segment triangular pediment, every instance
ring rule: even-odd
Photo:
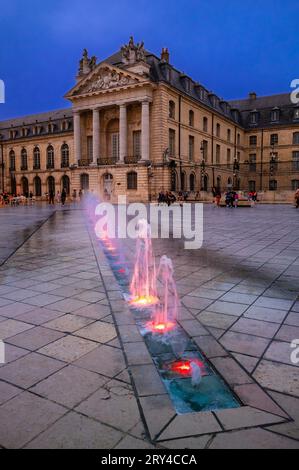
[[[67,98],[72,100],[73,99],[79,97],[103,93],[116,89],[127,88],[142,84],[148,81],[148,79],[132,72],[129,72],[118,67],[105,63],[100,63],[96,68],[78,82],[65,96]]]

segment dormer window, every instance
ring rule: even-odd
[[[258,121],[258,112],[256,110],[252,110],[254,111],[251,111],[250,116],[250,124],[255,125],[257,125]]]
[[[53,123],[49,123],[48,126],[48,133],[50,133],[54,132],[55,126]]]
[[[279,108],[273,108],[273,110],[271,112],[271,122],[275,122],[279,121]]]
[[[63,122],[62,120],[61,126],[61,130],[63,131],[67,131],[69,128],[69,121],[65,120]]]
[[[12,131],[11,129],[9,133],[10,139],[15,139],[17,137],[18,133],[18,131],[14,129]]]
[[[294,109],[293,119],[295,120],[299,120],[299,107],[298,107]]]
[[[181,75],[181,79],[183,86],[185,90],[185,91],[189,93],[191,88],[191,82],[190,78],[186,75],[182,74],[184,75]]]

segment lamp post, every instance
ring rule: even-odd
[[[4,135],[0,134],[0,138],[1,142],[0,145],[1,161],[0,165],[1,169],[1,191],[3,194],[4,190],[4,163],[3,148],[3,144],[2,142],[3,136]]]
[[[274,144],[272,144],[271,149],[270,155],[269,168],[269,190],[270,188],[271,180],[274,174],[275,170],[275,164],[276,162],[274,148],[275,150]]]
[[[205,159],[205,148],[204,143],[205,142],[201,141],[201,145],[200,149],[202,156],[201,165],[200,163],[201,171],[201,191],[204,191],[204,180],[206,164]]]
[[[238,188],[237,187],[237,182],[240,166],[238,159],[235,157],[233,165],[233,185],[234,189],[240,189]]]

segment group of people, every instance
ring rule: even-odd
[[[61,193],[58,191],[55,198],[55,194],[53,190],[50,190],[47,196],[48,200],[49,205],[54,205],[56,201],[59,205],[60,202],[63,207],[65,205],[67,198],[67,191],[64,187]],[[84,190],[80,189],[77,195],[77,189],[74,189],[72,193],[71,199],[74,204],[78,201],[78,196],[81,203],[82,200],[84,195]]]
[[[26,205],[32,205],[35,201],[34,194],[30,191],[22,195],[19,194],[15,195],[11,193],[6,192],[2,192],[0,195],[0,206],[11,205],[9,206]]]

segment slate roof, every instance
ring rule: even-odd
[[[252,99],[248,98],[244,99],[225,101],[209,90],[203,85],[195,81],[190,77],[164,61],[149,51],[145,51],[145,57],[147,62],[150,66],[150,79],[155,82],[163,82],[167,83],[179,91],[189,96],[216,112],[247,129],[266,127],[276,127],[280,125],[293,124],[299,124],[299,120],[294,120],[294,109],[297,106],[290,102],[290,94],[288,93],[259,97]],[[0,133],[5,139],[9,139],[9,129],[32,125],[39,123],[58,122],[65,117],[69,119],[72,118],[72,110],[70,106],[69,108],[61,109],[7,120],[0,122]],[[101,62],[106,62],[121,68],[125,66],[122,61],[121,49]],[[278,122],[271,122],[271,110],[279,107],[280,117]],[[253,126],[250,122],[250,115],[253,110],[257,110],[257,124]],[[42,134],[47,133],[45,125]]]

